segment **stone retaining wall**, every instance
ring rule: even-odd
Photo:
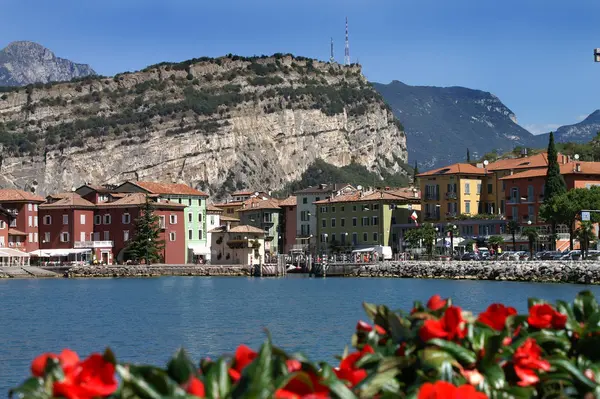
[[[360,266],[345,276],[364,277],[388,277],[411,278],[446,279],[495,280],[504,281],[555,282],[589,284],[600,284],[600,262],[594,261],[541,261],[519,262],[485,261],[407,261],[405,262],[383,262],[377,265]]]
[[[148,266],[142,265],[134,266],[82,266],[74,267],[65,272],[64,276],[68,278],[74,278],[81,277],[85,278],[96,277],[147,277],[170,276],[251,276],[251,269],[247,266],[220,266],[178,265],[152,265]]]

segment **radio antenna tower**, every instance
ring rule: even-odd
[[[345,40],[345,61],[344,59],[345,65],[350,65],[350,55],[349,42],[348,23],[348,19],[346,16],[346,21]]]
[[[330,63],[335,63],[334,52],[334,43],[332,38],[331,38],[330,55]]]

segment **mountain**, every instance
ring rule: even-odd
[[[373,83],[374,87],[391,107],[395,116],[400,120],[406,129],[409,163],[418,162],[420,171],[457,162],[465,161],[468,147],[472,160],[496,148],[500,154],[517,146],[531,146],[535,142],[535,136],[517,124],[515,115],[496,96],[487,92],[460,87],[448,87],[410,86],[398,81],[393,81],[389,84]]]
[[[592,140],[600,131],[600,110],[596,110],[581,122],[575,124],[560,126],[554,133],[555,141],[563,143],[571,142],[578,143],[586,143]],[[549,132],[538,136],[541,145],[547,145]]]
[[[22,86],[37,83],[45,83],[59,81],[68,81],[74,78],[95,75],[94,71],[89,65],[74,63],[66,59],[56,57],[52,51],[36,43],[27,41],[17,41],[11,43],[6,47],[0,51],[0,86]]]
[[[277,190],[300,178],[305,170],[318,159],[337,167],[354,164],[361,165],[381,177],[395,173],[403,173],[407,158],[406,139],[400,123],[380,96],[365,79],[358,65],[344,66],[283,54],[273,56],[202,58],[179,63],[161,63],[137,72],[119,74],[110,78],[94,76],[76,81],[16,88],[0,95],[0,186],[18,187],[43,194],[67,189],[88,182],[92,184],[113,184],[128,179],[135,179],[185,183],[219,196],[227,191],[251,187],[266,190]]]

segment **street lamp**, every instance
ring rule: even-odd
[[[596,48],[595,50],[594,48],[594,61],[596,62],[600,62],[600,48]]]
[[[147,253],[146,262],[148,266],[150,264],[149,253],[149,249],[151,241],[152,241],[151,238],[148,238]]]
[[[438,227],[435,227],[435,241],[434,239],[435,246],[437,246],[437,242],[439,229]]]

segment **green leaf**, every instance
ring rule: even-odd
[[[49,382],[58,381],[62,381],[64,378],[64,373],[62,368],[58,359],[50,357],[48,357],[46,363],[44,373],[46,377],[46,382],[51,381]]]
[[[528,309],[531,309],[534,305],[543,304],[547,302],[543,300],[538,298],[533,298],[533,297],[528,299]]]
[[[428,342],[429,345],[434,345],[449,353],[463,365],[472,365],[476,363],[477,359],[476,354],[472,351],[464,347],[453,342],[436,338],[429,341]]]
[[[193,363],[186,353],[183,349],[179,349],[174,356],[169,362],[167,366],[167,372],[169,376],[179,384],[183,384],[189,381],[191,376],[195,375],[195,368]]]
[[[503,341],[506,336],[505,334],[498,334],[490,337],[485,341],[484,352],[485,352],[483,358],[481,362],[483,368],[487,369],[496,365],[496,357],[499,354],[500,350],[503,346]]]
[[[103,359],[107,362],[112,364],[115,365],[117,364],[117,360],[115,355],[113,351],[108,347],[107,347],[103,355]]]
[[[383,388],[390,380],[394,380],[395,376],[398,374],[398,370],[394,368],[392,368],[382,371],[377,371],[376,373],[372,373],[359,384],[355,388],[358,392],[360,397],[371,398],[380,392]]]
[[[600,312],[595,312],[588,317],[584,325],[583,331],[583,335],[586,336],[591,333],[592,334],[600,331]]]
[[[485,382],[491,387],[497,390],[503,388],[506,384],[506,378],[504,372],[502,368],[499,364],[493,364],[489,365],[483,369],[483,374],[485,378]]]
[[[579,322],[585,321],[591,317],[594,313],[598,312],[598,304],[593,294],[589,291],[581,291],[576,297],[574,301],[573,306],[574,314]]]
[[[214,398],[226,398],[231,388],[230,378],[228,372],[228,366],[225,360],[222,358],[211,366],[205,378],[205,388],[207,397]]]
[[[567,315],[568,319],[567,318],[566,329],[572,331],[581,332],[581,328],[576,318],[572,308],[567,302],[560,300],[556,301],[557,306],[557,310],[561,313]]]
[[[35,399],[47,399],[53,396],[45,391],[45,387],[42,379],[35,377],[31,377],[24,382],[18,387],[11,389],[8,394],[9,398],[13,398],[24,399],[28,398]]]
[[[419,357],[422,363],[425,368],[429,367],[438,370],[440,369],[443,363],[448,362],[452,362],[456,361],[454,357],[449,353],[443,350],[440,350],[436,348],[430,347],[426,348],[419,352]]]
[[[236,385],[232,394],[233,398],[234,397],[268,398],[273,388],[272,373],[273,373],[272,350],[272,345],[269,336],[261,347],[257,358],[243,370],[241,379]]]
[[[375,317],[377,313],[377,305],[369,303],[364,302],[363,305],[363,307],[368,317],[371,321],[375,320]]]
[[[599,386],[585,376],[582,371],[575,367],[569,360],[561,359],[549,359],[550,364],[558,370],[562,370],[567,372],[575,378],[575,380],[588,389],[593,390]]]
[[[538,344],[544,348],[547,352],[551,352],[554,348],[562,351],[566,353],[571,349],[571,341],[567,336],[565,331],[563,330],[556,331],[552,330],[541,330],[536,332],[529,335],[529,337],[534,338]]]
[[[136,393],[141,399],[161,399],[162,395],[158,392],[144,379],[139,376],[134,376],[131,371],[132,368],[136,368],[130,366],[129,368],[121,365],[117,365],[116,369],[118,374],[123,381],[122,391],[130,390]]]
[[[390,334],[392,339],[395,343],[399,343],[410,339],[414,337],[414,336],[410,329],[410,322],[400,317],[398,314],[390,312],[388,315],[388,323],[390,330]]]

